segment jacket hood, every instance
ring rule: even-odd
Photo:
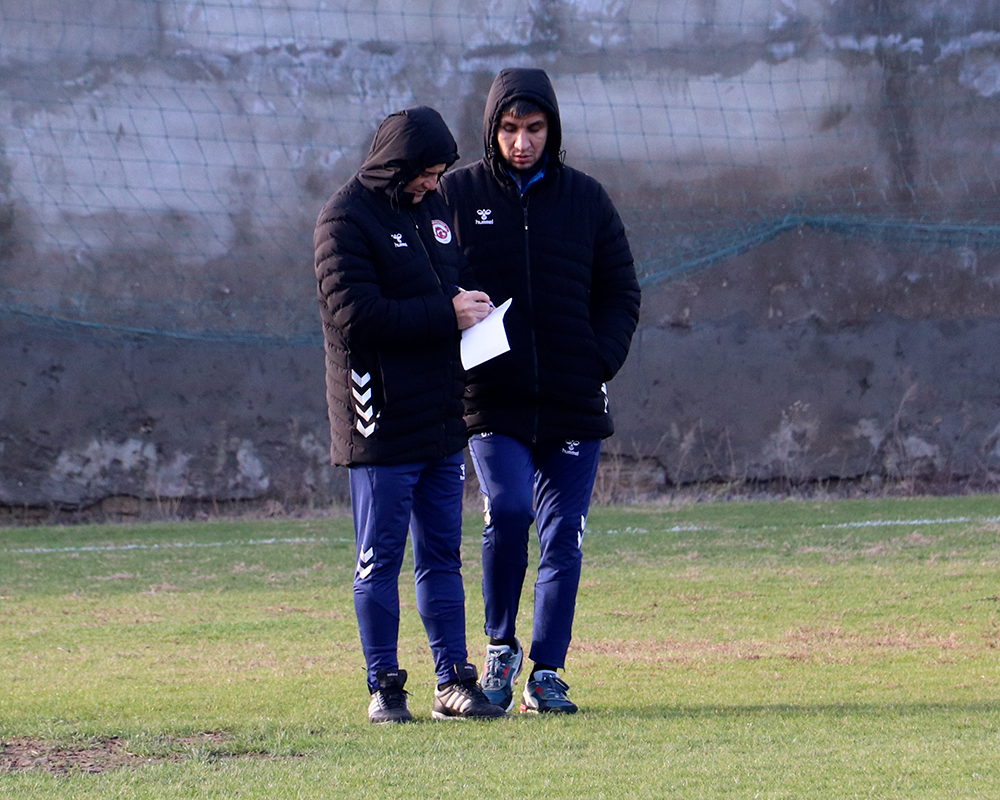
[[[560,164],[561,134],[561,121],[555,91],[545,70],[533,68],[506,68],[495,77],[488,95],[484,116],[484,148],[487,159],[495,169],[502,160],[497,146],[497,134],[502,110],[515,100],[520,99],[529,100],[543,109],[548,117],[549,128],[545,151],[549,156],[549,163],[555,165]]]
[[[357,175],[360,182],[370,190],[384,193],[398,202],[408,202],[402,195],[402,188],[426,169],[437,164],[444,164],[450,167],[459,157],[456,141],[440,114],[434,108],[419,106],[397,112],[386,118],[379,126],[368,154]]]

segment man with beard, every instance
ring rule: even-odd
[[[613,433],[606,385],[623,366],[638,319],[640,292],[624,226],[610,198],[599,182],[561,162],[562,129],[555,91],[546,73],[539,69],[502,69],[491,86],[484,115],[484,158],[445,176],[441,187],[452,210],[455,233],[473,269],[477,284],[497,303],[513,300],[503,319],[511,350],[468,371],[464,407],[471,454],[485,500],[485,526],[482,552],[486,631],[490,639],[480,684],[491,701],[510,711],[514,703],[513,687],[524,663],[515,625],[527,563],[529,525],[535,521],[540,546],[529,676],[522,695],[521,712],[574,713],[578,708],[567,696],[569,687],[556,671],[564,667],[571,636],[582,561],[582,541],[603,438]]]

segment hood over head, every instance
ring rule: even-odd
[[[419,106],[402,110],[387,117],[379,126],[368,154],[357,175],[361,183],[372,191],[383,192],[396,201],[404,204],[410,202],[402,193],[403,187],[429,167],[444,163],[448,168],[457,161],[459,156],[455,139],[441,116],[434,108]]]
[[[497,133],[502,112],[513,100],[524,99],[533,102],[547,112],[549,128],[546,147],[550,164],[560,164],[561,123],[556,94],[549,78],[544,70],[535,68],[505,68],[495,77],[488,95],[484,116],[484,144],[487,160],[496,168],[497,163],[502,161],[497,143]]]

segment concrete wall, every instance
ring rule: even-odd
[[[999,285],[1000,1],[866,0],[719,0],[705,3],[589,0],[273,3],[149,0],[0,2],[0,505],[85,505],[113,495],[325,502],[344,493],[343,475],[327,466],[322,360],[311,267],[311,226],[325,198],[356,169],[381,118],[409,104],[434,104],[451,124],[466,160],[480,155],[482,103],[494,72],[509,64],[546,67],[559,93],[568,159],[608,185],[626,222],[644,280],[644,314],[632,357],[612,389],[619,432],[609,447],[653,460],[663,480],[987,474],[1000,467],[1000,389],[995,351]]]

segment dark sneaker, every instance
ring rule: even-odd
[[[407,705],[407,692],[403,689],[407,676],[406,670],[400,669],[394,670],[380,670],[375,674],[380,688],[372,692],[368,710],[369,721],[373,723],[402,723],[412,721],[412,717]]]
[[[523,650],[519,641],[515,639],[517,650],[512,650],[508,645],[488,645],[484,671],[478,684],[490,702],[510,713],[514,705],[514,696],[513,687],[522,670],[523,662]]]
[[[572,714],[578,710],[577,706],[568,699],[567,694],[569,687],[558,675],[555,671],[547,670],[539,670],[527,681],[523,693],[520,711],[530,713],[557,713]]]
[[[436,688],[432,712],[433,719],[468,719],[472,718],[487,719],[506,717],[506,711],[490,702],[477,683],[477,674],[475,666],[467,664],[459,668],[459,681]]]

